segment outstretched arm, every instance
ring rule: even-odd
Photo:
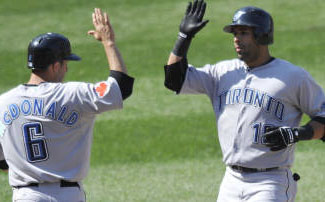
[[[187,7],[184,18],[183,18],[179,27],[179,33],[173,50],[169,57],[167,64],[170,65],[180,61],[184,56],[185,58],[192,39],[196,33],[200,31],[208,22],[208,20],[202,21],[204,16],[206,7],[206,3],[202,0],[195,0],[192,5],[191,1]]]
[[[124,73],[128,73],[123,60],[116,45],[114,32],[109,20],[107,13],[102,13],[101,9],[97,8],[95,8],[94,12],[92,15],[92,19],[95,30],[91,30],[87,33],[91,35],[97,40],[101,41],[104,47],[109,65],[111,71],[112,70],[119,71]]]
[[[191,41],[195,34],[201,30],[208,22],[208,20],[202,21],[204,16],[206,7],[206,3],[202,0],[195,0],[192,5],[191,1],[187,7],[184,18],[183,18],[179,27],[179,31],[177,40],[171,53],[168,59],[167,63],[164,67],[165,73],[165,78],[164,85],[169,89],[179,93],[183,84],[188,66],[186,57]]]
[[[92,35],[96,40],[101,41],[105,50],[110,70],[110,76],[114,77],[118,83],[122,94],[123,99],[125,99],[131,95],[133,87],[134,79],[127,75],[127,70],[121,55],[116,45],[114,32],[109,20],[107,13],[102,13],[101,9],[95,8],[94,12],[92,15],[92,19],[95,30],[88,31],[88,34]]]

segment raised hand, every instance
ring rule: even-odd
[[[184,18],[183,18],[179,27],[179,31],[178,38],[175,43],[174,48],[172,52],[175,55],[172,55],[169,59],[168,64],[178,61],[182,57],[186,56],[188,50],[192,39],[196,33],[200,31],[208,22],[208,20],[202,21],[202,20],[204,16],[206,7],[206,3],[202,0],[195,0],[192,5],[191,1],[187,7]],[[178,56],[175,58],[173,57]]]
[[[94,13],[92,13],[92,19],[95,30],[92,30],[88,31],[88,34],[92,35],[97,40],[104,42],[109,42],[114,43],[115,41],[115,37],[113,29],[109,21],[109,19],[107,13],[102,13],[101,9],[97,8],[95,8],[94,11]]]
[[[202,21],[203,18],[205,13],[206,7],[206,3],[202,0],[195,0],[192,5],[192,2],[189,2],[188,6],[186,10],[185,15],[180,25],[180,33],[184,38],[188,37],[192,37],[198,32],[207,24],[209,20]]]

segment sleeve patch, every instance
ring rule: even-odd
[[[96,92],[99,97],[103,97],[107,92],[108,90],[108,84],[105,82],[101,82],[97,84],[96,83],[95,90]]]

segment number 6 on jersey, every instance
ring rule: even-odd
[[[26,151],[27,155],[27,159],[28,161],[33,163],[34,162],[44,161],[48,159],[48,155],[46,142],[45,137],[43,133],[43,129],[41,123],[39,122],[34,122],[32,123],[27,123],[23,125],[23,132]]]

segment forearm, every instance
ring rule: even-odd
[[[298,140],[304,140],[319,139],[323,138],[325,133],[325,128],[324,124],[315,120],[310,120],[306,125],[296,128],[298,131]]]
[[[312,120],[308,123],[311,127],[312,127],[314,132],[313,135],[312,139],[320,139],[324,137],[325,131],[325,125],[319,122]]]
[[[191,42],[191,39],[185,39],[180,36],[178,36],[178,38],[175,43],[174,47],[169,57],[167,64],[168,65],[174,64],[182,60],[183,57],[186,57],[187,53],[188,50]]]
[[[116,42],[110,42],[104,41],[102,43],[104,47],[110,70],[118,71],[127,74],[127,70],[121,55],[115,43]]]
[[[178,62],[182,60],[183,57],[178,56],[173,53],[170,53],[169,59],[168,60],[167,65],[170,65]]]

